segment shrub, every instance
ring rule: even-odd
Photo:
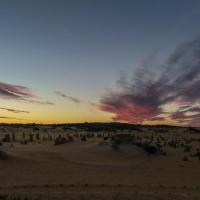
[[[3,140],[2,138],[2,142],[11,142],[11,139],[9,134],[5,134]]]
[[[55,145],[59,145],[64,144],[68,142],[66,138],[65,138],[60,135],[55,139],[54,144]]]
[[[144,149],[149,155],[155,154],[157,152],[157,148],[151,145],[146,145],[145,144]]]
[[[186,155],[184,158],[183,156],[183,161],[189,161],[189,160]]]
[[[113,141],[111,146],[114,152],[115,151],[116,152],[120,150],[119,145],[115,140],[114,143]]]
[[[200,161],[200,151],[199,151],[195,154],[196,158],[197,156]]]
[[[69,141],[69,142],[73,142],[74,140],[75,139],[71,136],[69,135],[67,136]]]
[[[52,141],[53,141],[53,137],[51,136],[49,136],[49,140]]]
[[[30,133],[29,136],[29,142],[33,142],[34,141],[33,137],[34,135]]]
[[[86,136],[82,136],[81,139],[81,141],[87,141],[87,140]]]
[[[1,149],[0,154],[0,160],[6,160],[8,158],[7,154],[3,151]]]
[[[40,140],[40,134],[38,133],[36,133],[36,140]]]
[[[20,143],[25,145],[29,142],[27,140],[24,140],[20,141]]]
[[[7,200],[8,199],[8,195],[0,195],[0,200]]]
[[[184,151],[185,152],[190,152],[192,148],[191,146],[185,146]]]
[[[14,144],[10,144],[10,147],[14,147]]]
[[[22,135],[22,139],[25,139],[25,135],[26,135],[23,131]]]
[[[16,141],[15,133],[12,133],[12,140],[15,141]]]
[[[44,137],[43,135],[42,140],[44,142],[48,140],[45,136]]]

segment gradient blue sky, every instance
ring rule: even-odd
[[[68,110],[70,106],[66,100],[66,105],[52,92],[59,91],[87,102],[93,102],[97,103],[102,94],[104,94],[106,88],[113,87],[121,72],[132,74],[137,67],[147,58],[153,55],[159,62],[163,62],[172,52],[177,45],[181,43],[197,36],[200,30],[200,0],[194,0],[96,0],[16,0],[0,0],[0,70],[1,68],[0,78],[1,82],[10,84],[26,86],[30,88],[42,98],[46,100],[53,101],[64,106],[61,108]],[[15,101],[3,99],[1,103],[4,107],[12,107],[20,109],[24,109],[24,103],[20,103],[16,105]],[[101,121],[109,119],[109,116],[97,111]],[[25,110],[32,110],[32,105],[28,105]],[[42,120],[33,117],[35,121],[42,122]],[[91,116],[88,119],[86,113],[85,121],[90,120]],[[84,121],[84,114],[81,119],[76,121]],[[84,112],[91,112],[88,107]],[[68,114],[66,121],[70,121]],[[54,107],[52,113],[56,112]],[[77,111],[75,115],[80,115]],[[64,116],[61,121],[65,121]],[[94,120],[98,120],[97,116]],[[53,119],[48,121],[53,122]]]

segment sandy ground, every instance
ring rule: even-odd
[[[28,197],[28,199],[37,200],[59,200],[63,199],[70,200],[108,200],[106,199],[113,200],[199,200],[200,196],[199,189],[189,188],[174,188],[156,187],[132,186],[126,187],[121,186],[119,187],[107,186],[101,187],[103,186],[89,186],[85,187],[81,186],[67,186],[61,185],[63,186],[40,186],[34,187],[16,188],[10,188],[6,190],[0,190],[0,194],[5,194],[9,193],[11,197],[12,196]]]
[[[114,152],[109,145],[100,145],[102,138],[93,138],[83,142],[77,139],[74,142],[56,146],[49,141],[39,144],[35,142],[25,145],[23,145],[18,142],[13,143],[14,147],[11,147],[9,143],[4,145],[0,148],[8,154],[8,160],[0,160],[0,193],[8,192],[13,193],[29,193],[36,199],[66,199],[66,195],[71,199],[164,199],[200,199],[200,175],[199,171],[200,167],[200,161],[195,157],[191,157],[180,148],[175,149],[171,148],[167,148],[167,156],[148,155],[139,147],[132,145],[121,145],[119,152]],[[182,161],[185,155],[189,157],[189,161]]]
[[[120,184],[153,185],[180,186],[196,186],[200,185],[200,175],[199,171],[200,167],[200,161],[196,158],[191,158],[188,162],[182,161],[183,156],[183,152],[180,150],[169,149],[168,156],[149,156],[139,148],[129,145],[122,146],[119,152],[113,152],[110,146],[105,146],[99,145],[97,141],[90,141],[86,142],[77,142],[56,146],[49,143],[43,144],[16,145],[13,147],[1,147],[10,156],[8,160],[0,161],[0,174],[1,180],[0,185],[6,186],[13,185],[33,185],[50,183],[48,184],[86,184]]]

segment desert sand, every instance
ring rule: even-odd
[[[0,148],[6,155],[5,159],[0,160],[0,194],[25,194],[30,196],[34,199],[79,199],[200,199],[200,162],[198,154],[200,146],[200,134],[197,129],[181,128],[175,127],[171,128],[167,127],[162,128],[158,127],[140,127],[140,130],[132,129],[117,130],[113,132],[109,130],[89,131],[79,128],[66,129],[59,127],[54,128],[43,126],[38,129],[18,127],[1,127],[1,140],[3,140],[6,133],[10,135],[11,141],[7,142],[3,142]],[[162,152],[148,153],[141,144],[145,144],[153,138],[156,142],[159,137]],[[59,135],[64,138],[68,138],[63,144],[55,145],[55,140]],[[113,147],[113,138],[117,135],[121,141],[117,148]],[[134,137],[133,141],[127,141],[127,137]],[[30,134],[34,135],[30,142]],[[151,141],[151,147],[155,143]],[[69,141],[69,137],[74,139]],[[35,136],[39,133],[39,137]],[[164,140],[166,144],[162,144]],[[123,135],[126,135],[125,140]]]

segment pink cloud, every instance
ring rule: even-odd
[[[200,117],[196,114],[200,113],[200,106],[194,108],[193,105],[200,104],[200,37],[196,39],[185,43],[176,49],[165,63],[160,66],[157,66],[157,70],[156,73],[148,73],[148,71],[144,71],[145,66],[143,66],[136,71],[135,76],[131,81],[127,81],[124,77],[117,81],[119,90],[116,92],[109,90],[106,95],[101,97],[98,107],[101,110],[114,114],[113,120],[126,121],[132,123],[142,123],[146,121],[164,120],[166,117],[176,121],[179,123],[183,121],[189,124],[200,124]],[[172,103],[175,104],[179,107],[178,111],[166,114],[163,108],[167,105]],[[187,112],[193,112],[194,114],[189,116]],[[155,66],[151,68],[155,70]],[[159,69],[161,73],[157,73]],[[147,67],[149,71],[149,66],[147,66]],[[165,117],[159,117],[164,115]],[[158,74],[154,76],[153,74]]]
[[[19,101],[33,103],[45,105],[53,105],[55,104],[49,101],[42,101],[37,99],[41,99],[33,93],[31,89],[27,87],[23,86],[16,85],[5,83],[0,82],[0,98],[12,100],[17,100]]]

